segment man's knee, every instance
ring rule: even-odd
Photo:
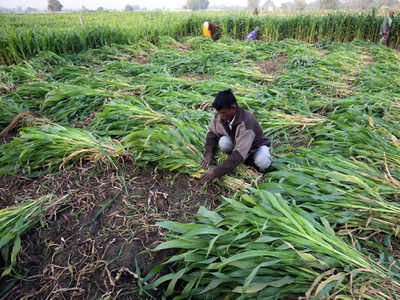
[[[272,160],[269,149],[269,147],[265,146],[261,146],[257,151],[254,156],[254,163],[261,172],[265,171],[271,164]]]
[[[219,146],[224,153],[228,153],[228,154],[232,152],[233,148],[233,144],[231,138],[227,136],[222,136],[219,141]]]

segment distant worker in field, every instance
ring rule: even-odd
[[[254,40],[258,40],[259,39],[257,35],[259,30],[259,29],[258,25],[255,29],[256,30],[251,31],[246,37],[246,41]]]
[[[214,24],[210,22],[206,21],[205,23],[204,21],[202,28],[203,34],[206,38],[210,38],[214,40],[215,42],[219,37],[219,26],[218,24]]]
[[[260,125],[253,114],[238,106],[235,96],[230,89],[218,93],[213,103],[213,107],[217,112],[213,119],[209,124],[208,131],[206,138],[204,159],[201,162],[201,167],[207,170],[200,179],[202,183],[209,182],[214,178],[218,178],[233,171],[236,167],[242,163],[253,165],[261,172],[265,172],[271,163],[270,147],[270,141],[264,134]],[[228,158],[219,165],[214,168],[209,168],[214,158],[218,145],[222,152],[229,154]]]
[[[386,17],[385,17],[384,21],[381,25],[380,30],[380,43],[387,46],[389,45],[389,41],[390,37],[393,32],[395,27],[394,20],[394,12],[392,11],[390,11],[388,16]]]
[[[254,17],[255,16],[258,16],[259,15],[259,11],[258,11],[257,7],[256,7],[253,12]]]

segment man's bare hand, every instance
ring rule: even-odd
[[[208,169],[213,159],[213,156],[211,154],[207,154],[203,159],[201,162],[201,167],[204,169]]]
[[[210,182],[214,177],[215,179],[214,169],[208,169],[202,176],[200,179],[200,184],[204,184]]]

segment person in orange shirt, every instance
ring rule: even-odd
[[[207,22],[204,22],[202,27],[203,33],[203,34],[206,38],[210,38],[214,40],[214,41],[217,40],[218,36],[217,38],[216,34],[215,34],[219,26],[218,24],[214,24],[210,22],[206,21]]]

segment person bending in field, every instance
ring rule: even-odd
[[[256,30],[251,31],[246,37],[246,41],[257,40],[258,40],[258,36],[257,36],[259,29],[258,25],[255,29]]]
[[[261,172],[265,172],[271,163],[270,147],[270,141],[264,134],[260,125],[253,114],[238,106],[235,96],[230,89],[218,93],[213,103],[213,107],[217,112],[213,119],[209,125],[206,138],[204,159],[201,162],[201,167],[207,170],[200,179],[203,183],[211,181],[214,178],[218,178],[226,174],[232,172],[240,163],[253,164]],[[225,153],[229,154],[228,158],[215,168],[209,168],[213,160],[218,146]]]
[[[210,22],[206,21],[207,22],[204,22],[202,27],[203,33],[203,34],[206,38],[210,38],[214,40],[215,42],[219,37],[220,33],[219,26],[218,24],[214,24]]]
[[[380,43],[387,46],[389,45],[389,41],[390,37],[394,30],[395,25],[394,22],[394,12],[392,11],[390,11],[388,16],[386,17],[385,17],[384,21],[381,25],[380,30]]]

